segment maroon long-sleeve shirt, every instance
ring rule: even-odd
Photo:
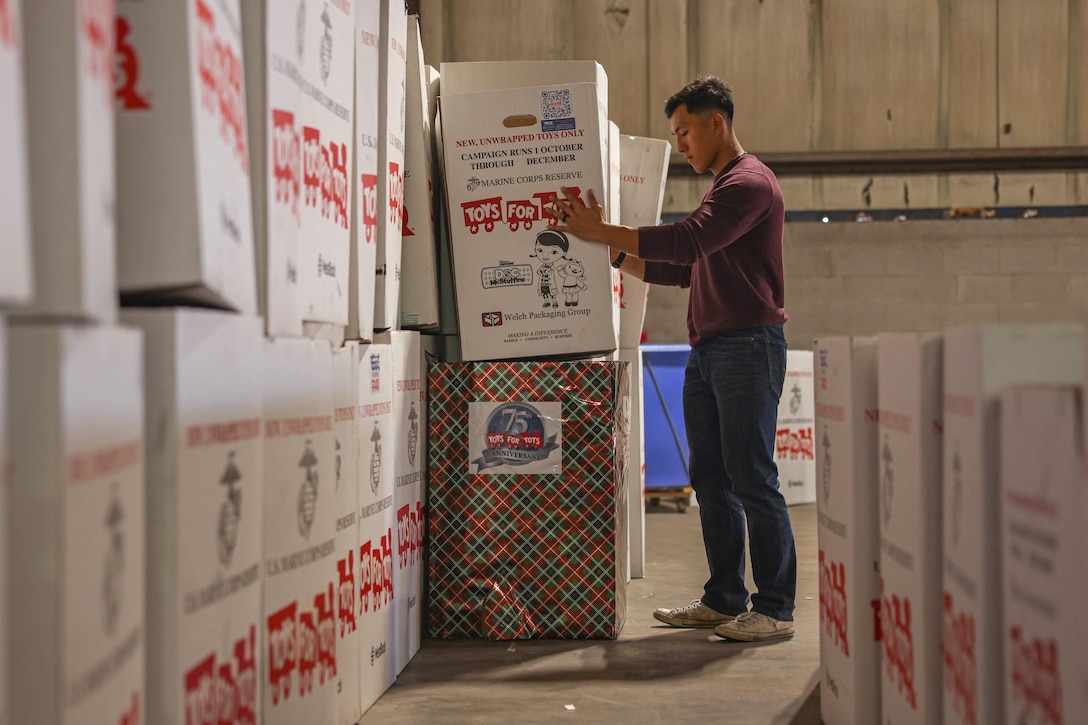
[[[788,318],[784,308],[783,250],[784,203],[780,188],[772,171],[754,156],[743,153],[727,165],[716,177],[701,203],[685,220],[672,224],[639,228],[639,257],[646,261],[645,281],[652,284],[690,287],[687,321],[690,345],[694,346],[728,331],[785,322]]]

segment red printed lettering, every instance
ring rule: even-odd
[[[914,660],[911,609],[910,600],[894,595],[886,596],[883,578],[881,582],[883,650],[886,679],[890,681],[904,697],[912,709],[917,709],[917,701],[914,683]]]
[[[269,676],[268,685],[271,689],[273,706],[277,705],[281,699],[285,700],[289,698],[291,689],[291,681],[299,660],[299,645],[297,629],[297,603],[293,602],[268,617],[268,666]]]
[[[850,656],[848,636],[848,614],[846,592],[846,576],[844,562],[829,562],[825,560],[825,552],[821,549],[819,553],[819,588],[820,618],[824,623],[825,631],[846,657]]]
[[[506,443],[506,435],[501,432],[497,432],[493,433],[488,433],[486,437],[488,446],[491,449],[496,449],[504,447]]]
[[[139,79],[139,58],[130,39],[131,33],[131,26],[128,19],[119,15],[116,19],[115,35],[116,39],[116,64],[118,84],[115,93],[123,110],[149,110],[151,106],[146,97],[137,90]]]
[[[318,647],[317,626],[312,612],[307,611],[299,614],[297,627],[298,633],[298,644],[299,694],[302,698],[314,690],[314,674],[318,666]]]
[[[787,428],[776,430],[776,458],[783,460],[814,460],[814,453],[813,432],[812,427],[793,430]]]
[[[362,174],[361,178],[362,188],[361,200],[364,237],[366,244],[372,244],[376,242],[377,228],[377,176],[373,174]]]
[[[418,563],[422,561],[424,526],[424,517],[422,501],[417,501],[412,515],[413,529],[413,563]]]
[[[123,713],[118,721],[119,725],[140,725],[140,696],[139,692],[133,692],[131,698],[130,704],[127,710]]]
[[[102,81],[107,94],[113,95],[113,61],[114,39],[111,32],[115,25],[113,0],[80,0],[80,26],[88,47],[87,67],[90,75],[95,80]]]
[[[531,200],[511,200],[507,202],[506,217],[511,231],[516,231],[520,228],[527,230],[531,229],[534,222],[541,220],[541,213],[536,203]]]
[[[398,559],[400,568],[404,569],[409,566],[411,559],[411,537],[410,504],[405,504],[397,510]]]
[[[381,538],[380,542],[381,546],[382,566],[383,602],[386,605],[392,603],[394,596],[393,579],[393,535],[391,530],[388,530],[386,535]]]
[[[1007,714],[1010,721],[1035,723],[1039,725],[1061,725],[1063,721],[1061,676],[1059,666],[1059,648],[1056,639],[1027,638],[1018,624],[1009,628],[1009,648],[1007,655],[1012,665],[1011,679],[1013,711]]]
[[[299,217],[299,200],[301,181],[301,161],[300,136],[295,124],[294,114],[288,111],[272,108],[272,147],[274,202],[289,208],[296,221]]]
[[[954,710],[962,722],[972,725],[977,724],[978,694],[976,648],[975,617],[966,612],[957,612],[952,594],[945,591],[943,598],[943,633],[944,686],[946,691],[951,693]]]
[[[218,119],[220,135],[231,148],[244,173],[248,175],[248,157],[246,145],[245,112],[245,101],[242,86],[242,66],[238,54],[229,42],[222,41],[216,34],[215,17],[206,0],[196,0],[198,37],[197,42],[197,56],[201,87],[201,108],[212,117]]]
[[[216,708],[215,675],[216,657],[214,651],[185,674],[185,695],[184,704],[186,716],[186,725],[218,725]]]
[[[317,631],[318,664],[320,668],[320,684],[333,680],[337,672],[336,649],[336,621],[334,611],[334,588],[331,582],[327,585],[327,591],[316,596],[314,600],[314,605],[317,612]]]
[[[476,234],[482,224],[486,232],[493,231],[495,224],[502,221],[501,197],[493,197],[470,202],[465,202],[461,204],[463,212],[465,225],[472,234]]]
[[[0,46],[5,46],[11,49],[18,49],[18,40],[12,5],[8,0],[0,0]]]
[[[339,586],[338,609],[338,619],[340,626],[340,638],[344,637],[356,630],[356,620],[354,603],[355,591],[355,580],[354,551],[349,551],[346,558],[338,561]]]
[[[388,224],[395,229],[401,218],[401,208],[403,203],[404,185],[403,176],[399,164],[393,162],[389,162],[388,179],[388,193],[389,197],[388,202]]]

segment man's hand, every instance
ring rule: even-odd
[[[546,210],[551,217],[549,227],[569,232],[586,241],[599,242],[606,242],[608,237],[606,220],[603,207],[598,203],[592,190],[588,190],[587,195],[589,206],[585,205],[579,197],[565,187],[560,189],[566,200],[555,197],[552,208]]]

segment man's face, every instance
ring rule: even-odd
[[[672,132],[676,138],[677,150],[682,153],[695,171],[700,174],[711,168],[716,160],[719,153],[718,135],[724,122],[720,114],[706,112],[699,114],[689,114],[686,104],[681,104],[674,111],[670,118]]]

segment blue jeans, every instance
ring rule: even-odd
[[[796,588],[796,555],[790,517],[780,489],[774,451],[778,406],[784,382],[787,345],[781,323],[729,332],[693,347],[687,363],[683,395],[684,418],[690,452],[689,475],[697,499],[710,576],[704,587],[703,603],[721,613],[734,614],[748,610],[749,594],[745,585],[745,527],[746,523],[756,592],[751,595],[752,610],[783,621],[792,621]]]

